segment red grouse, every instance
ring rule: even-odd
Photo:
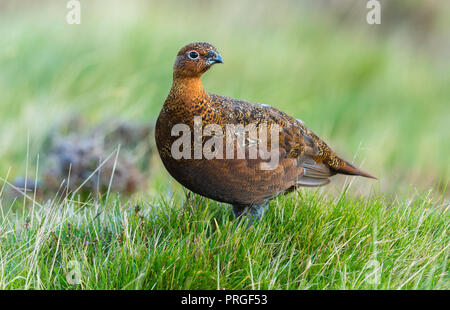
[[[180,183],[193,192],[212,199],[233,205],[234,216],[248,215],[253,219],[261,216],[270,199],[282,194],[290,192],[301,186],[315,187],[329,183],[329,177],[340,173],[375,178],[336,155],[328,146],[300,121],[273,107],[208,93],[203,88],[201,77],[213,64],[224,63],[216,48],[210,44],[201,42],[189,44],[181,49],[177,55],[173,69],[173,82],[168,96],[164,103],[156,124],[155,137],[158,150],[163,163],[170,174]],[[265,143],[265,151],[277,146],[276,166],[265,166],[270,160],[263,151],[251,156],[251,148]],[[250,129],[254,125],[260,129],[256,137],[250,133]],[[188,143],[180,144],[181,134],[186,135]],[[208,147],[215,156],[206,156],[205,151]],[[227,127],[235,129],[229,137]],[[237,130],[236,128],[247,128],[249,132]],[[239,156],[239,148],[243,149]],[[272,136],[273,131],[278,135]]]

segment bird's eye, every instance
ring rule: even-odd
[[[196,51],[192,51],[188,52],[188,57],[191,59],[197,59],[199,57],[199,53]]]

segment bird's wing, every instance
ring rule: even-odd
[[[287,158],[296,159],[304,169],[303,175],[298,180],[298,184],[302,186],[317,186],[329,183],[329,177],[338,173],[357,175],[374,178],[369,174],[363,171],[342,159],[322,140],[303,124],[301,120],[296,119],[281,111],[271,106],[215,95],[211,95],[212,101],[217,107],[226,113],[226,115],[221,114],[221,120],[226,119],[231,123],[237,123],[245,125],[252,123],[258,125],[262,123],[267,123],[269,127],[274,124],[278,125],[281,130],[279,136],[279,146]]]

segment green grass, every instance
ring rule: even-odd
[[[0,288],[169,289],[197,288],[344,289],[449,289],[448,267],[449,237],[448,195],[450,140],[450,82],[448,56],[438,57],[412,44],[406,34],[384,24],[376,29],[365,24],[339,25],[324,12],[310,11],[289,1],[274,3],[267,1],[243,5],[241,1],[207,2],[83,2],[82,25],[72,26],[65,24],[66,7],[57,1],[51,5],[27,8],[16,2],[14,11],[0,7],[0,257]],[[11,204],[3,199],[9,183],[16,176],[34,176],[46,159],[39,155],[49,132],[70,115],[80,114],[93,124],[109,118],[136,121],[155,120],[170,87],[174,57],[180,47],[192,41],[208,41],[217,46],[226,63],[205,74],[204,83],[208,91],[272,105],[302,120],[340,154],[380,178],[378,183],[357,178],[348,190],[342,190],[342,183],[319,191],[306,190],[272,201],[268,214],[251,230],[235,226],[228,206],[198,197],[186,208],[179,188],[155,159],[149,189],[133,196],[83,200],[76,197],[39,202],[29,199]],[[65,280],[73,259],[81,266],[81,285],[71,285]],[[443,8],[437,25],[444,29],[449,19]],[[379,282],[370,274],[379,266]]]
[[[85,203],[70,201],[29,206],[27,220],[14,213],[3,214],[0,218],[0,289],[7,289],[275,289],[449,289],[448,268],[449,226],[448,205],[434,202],[425,195],[415,199],[389,202],[376,196],[365,199],[350,198],[346,193],[331,200],[318,191],[301,191],[293,195],[273,201],[267,214],[253,227],[247,230],[245,225],[235,225],[229,207],[195,196],[188,204],[167,194],[151,201],[131,203],[112,198],[108,204],[92,201]],[[75,285],[67,283],[66,277],[73,269],[72,260],[80,266],[81,284]]]

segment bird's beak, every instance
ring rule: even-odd
[[[215,54],[215,55],[208,59],[208,65],[211,65],[217,63],[223,63],[223,60],[220,54],[216,53]]]

